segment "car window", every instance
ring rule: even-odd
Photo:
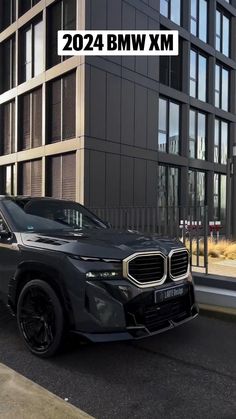
[[[52,200],[46,200],[34,199],[30,200],[22,207],[22,201],[20,201],[8,199],[4,201],[4,206],[6,207],[11,218],[18,231],[30,231],[35,232],[55,230],[78,230],[96,228],[107,228],[107,226],[82,206],[76,203]]]

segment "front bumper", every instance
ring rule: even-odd
[[[74,332],[82,335],[92,341],[98,342],[139,339],[160,333],[173,328],[191,320],[198,315],[198,307],[195,301],[194,290],[193,284],[185,280],[177,283],[169,282],[158,287],[154,287],[143,290],[131,284],[126,281],[88,282],[86,287],[85,304],[85,310],[88,317],[86,322],[81,326],[78,322]],[[185,294],[182,296],[173,297],[165,301],[160,302],[156,302],[155,293],[169,289],[177,289],[181,284],[185,290]]]

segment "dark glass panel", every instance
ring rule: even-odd
[[[66,139],[75,137],[75,119],[76,102],[75,104],[76,99],[75,90],[76,84],[75,73],[73,73],[63,79],[63,139]]]

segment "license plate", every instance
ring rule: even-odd
[[[176,298],[181,297],[187,294],[188,292],[188,286],[184,285],[180,285],[182,286],[178,286],[169,288],[163,290],[159,290],[155,291],[154,298],[155,303],[159,303],[170,300]]]

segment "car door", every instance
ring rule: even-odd
[[[5,220],[4,220],[2,212],[0,210],[0,298],[7,302],[9,281],[13,276],[20,261],[20,250],[18,246],[15,234],[11,232]]]

